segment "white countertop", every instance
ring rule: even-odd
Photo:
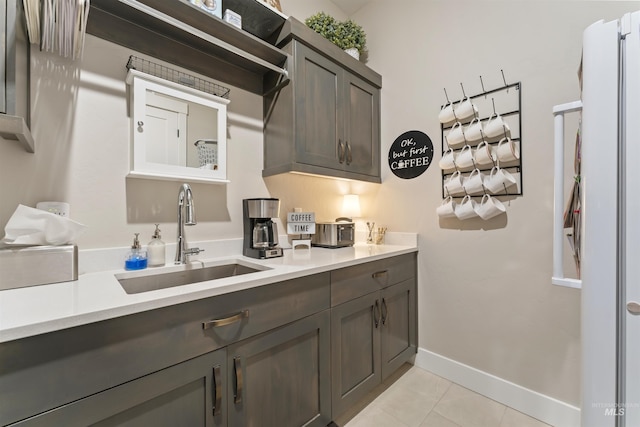
[[[270,269],[253,273],[136,294],[126,294],[114,275],[125,273],[123,269],[80,274],[76,281],[0,291],[0,342],[4,342],[154,309],[214,296],[317,273],[417,251],[417,243],[412,243],[376,245],[357,244],[352,247],[336,249],[313,248],[309,250],[285,250],[283,257],[266,260],[259,260],[238,255],[231,255],[207,259],[204,255],[186,266],[170,266],[146,269],[142,272],[155,273],[186,268],[199,268],[239,259],[243,263],[258,264]]]

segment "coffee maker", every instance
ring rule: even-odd
[[[279,211],[280,203],[279,199],[269,198],[243,199],[243,224],[244,232],[243,255],[250,257],[261,259],[279,257],[283,255],[282,248],[278,246],[278,232],[276,223],[271,219],[279,216]]]

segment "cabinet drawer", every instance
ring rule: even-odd
[[[331,272],[331,305],[332,307],[374,291],[379,290],[416,276],[416,253],[411,253],[381,260],[362,264],[337,270]]]
[[[266,331],[329,308],[330,302],[329,272],[327,272],[196,301],[0,344],[0,426],[31,416],[217,349],[237,341]],[[223,319],[220,325],[204,329],[202,323]],[[241,316],[233,323],[233,315],[248,310],[248,317]]]

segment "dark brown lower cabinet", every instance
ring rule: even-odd
[[[381,310],[382,324],[380,328],[381,334],[381,370],[382,380],[386,379],[416,353],[416,327],[417,323],[416,314],[416,279],[410,279],[382,290]]]
[[[16,424],[21,427],[82,426],[110,427],[115,426],[194,427],[217,426],[325,426],[331,421],[330,394],[330,376],[329,309],[287,325],[132,381],[63,406]]]
[[[364,397],[377,385],[412,357],[416,351],[416,331],[415,327],[416,313],[416,283],[414,278],[357,298],[331,308],[332,348],[332,408],[334,420]]]
[[[12,425],[24,427],[83,426],[109,427],[114,426],[151,426],[158,427],[193,426],[226,426],[226,411],[227,397],[224,392],[226,388],[226,349],[221,349],[87,397]]]
[[[380,358],[380,340],[379,325],[376,320],[379,313],[379,292],[375,292],[332,308],[331,313],[332,345],[332,405],[334,417],[355,404],[381,381]],[[378,311],[376,315],[376,306]]]
[[[329,339],[329,309],[257,337],[236,343],[228,348],[229,384],[229,407],[228,422],[229,426],[277,426],[282,427],[293,426],[325,426],[331,421]]]
[[[224,427],[276,426],[280,427],[325,426],[336,419],[412,356],[416,350],[416,254],[399,256],[241,291],[0,344],[0,426],[42,427],[61,426]]]

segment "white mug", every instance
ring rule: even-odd
[[[502,202],[495,198],[493,198],[489,195],[485,194],[482,198],[481,202],[476,205],[476,212],[482,219],[487,220],[500,214],[506,212],[506,209]]]
[[[483,134],[483,128],[481,120],[478,118],[474,118],[469,124],[466,129],[464,133],[465,133],[465,138],[467,142],[474,142],[482,140]]]
[[[456,160],[456,166],[463,169],[468,168],[474,166],[473,151],[470,145],[465,145],[457,155]]]
[[[455,168],[456,152],[451,148],[450,148],[444,152],[441,159],[439,161],[439,165],[441,169],[446,170],[453,169]]]
[[[509,187],[517,183],[515,177],[507,171],[497,166],[494,166],[491,171],[489,176],[484,181],[484,185],[486,189],[495,194],[504,191]]]
[[[449,101],[443,107],[440,112],[438,116],[440,123],[448,123],[454,121],[455,119],[453,102]]]
[[[456,204],[451,196],[447,196],[436,210],[438,216],[444,218],[451,217],[455,217],[455,212]]]
[[[484,192],[484,175],[480,170],[476,168],[471,173],[463,182],[463,188],[467,194],[475,194]]]
[[[460,204],[456,206],[455,213],[456,217],[461,220],[472,218],[477,216],[476,209],[476,202],[469,195],[465,195]]]
[[[465,140],[462,124],[458,120],[451,128],[446,136],[447,142],[450,147],[456,147],[462,144],[464,144]]]
[[[464,192],[463,184],[463,180],[460,171],[456,171],[448,178],[447,178],[444,184],[444,187],[448,195],[453,195],[460,194]]]
[[[483,165],[494,164],[497,158],[497,156],[494,148],[485,141],[483,141],[477,145],[474,156],[474,160],[477,165]]]
[[[457,121],[463,121],[471,117],[476,115],[477,111],[477,107],[474,105],[469,97],[466,97],[464,100],[460,101],[454,109],[455,117]]]
[[[502,118],[498,113],[492,113],[484,127],[484,134],[488,139],[492,139],[506,137],[510,137],[510,129],[506,122]]]
[[[498,159],[502,162],[508,162],[512,161],[519,160],[520,156],[518,144],[517,144],[508,137],[507,137],[500,140],[496,150]]]

